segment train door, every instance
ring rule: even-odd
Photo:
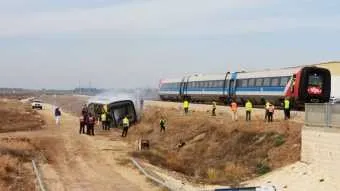
[[[179,95],[179,99],[185,99],[187,96],[187,90],[188,82],[188,78],[184,77],[181,82],[180,84]]]
[[[223,84],[223,93],[222,98],[223,100],[221,101],[225,102],[227,97],[228,97],[229,90],[228,87],[229,89],[229,84],[227,79],[228,79],[229,74],[230,76],[230,72],[227,72],[225,76],[225,78]]]
[[[229,89],[228,93],[229,103],[236,95],[236,84],[237,76],[237,72],[234,73],[233,74],[232,72],[231,77],[229,81],[229,86],[228,91]]]

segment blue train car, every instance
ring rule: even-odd
[[[162,100],[168,100],[179,101],[186,98],[194,102],[219,101],[228,103],[233,99],[242,104],[248,99],[257,104],[264,104],[265,100],[269,100],[273,103],[280,104],[285,97],[290,97],[296,103],[303,104],[306,102],[328,102],[330,95],[330,73],[328,69],[313,67],[295,67],[275,70],[269,70],[249,72],[230,72],[219,74],[199,74],[187,76],[182,78],[174,79],[161,80],[159,95]]]

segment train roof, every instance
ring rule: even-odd
[[[88,104],[88,105],[93,103],[94,104],[100,104],[105,105],[117,102],[128,101],[132,101],[133,103],[133,99],[127,96],[126,97],[122,97],[116,96],[118,97],[96,97],[89,100],[87,104]]]
[[[198,74],[190,76],[189,77],[189,81],[200,81],[215,80],[224,80],[226,75],[225,73],[222,73],[218,74]]]
[[[313,66],[311,65],[307,65],[305,66],[299,66],[289,67],[278,69],[272,69],[253,71],[248,71],[236,72],[238,78],[247,78],[268,77],[289,76],[297,72],[302,68],[308,66]],[[224,80],[225,78],[226,73],[218,73],[214,74],[196,74],[185,76],[184,78],[180,78],[166,79],[162,80],[161,83],[176,83],[180,82],[184,79],[186,81],[187,81],[189,77],[189,81],[199,81],[220,80]],[[231,75],[228,75],[229,80]],[[235,72],[230,72],[231,74]]]
[[[289,76],[297,72],[302,67],[293,67],[291,68],[275,69],[273,70],[271,69],[259,71],[248,72],[244,72],[238,73],[238,77],[241,78],[248,78],[265,77],[270,77],[285,76]]]

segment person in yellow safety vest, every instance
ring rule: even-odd
[[[267,99],[265,106],[265,121],[267,121],[269,112],[270,103]]]
[[[163,131],[165,134],[166,125],[166,121],[164,117],[162,116],[160,120],[160,130],[161,134]]]
[[[231,105],[232,115],[232,119],[233,121],[237,121],[238,119],[237,115],[237,111],[238,107],[236,101],[232,101]]]
[[[127,116],[126,115],[123,119],[123,128],[122,137],[126,137],[128,132],[128,130],[130,123],[129,125],[129,120]]]
[[[104,130],[109,130],[107,120],[107,114],[108,113],[104,112],[101,114],[101,118],[102,128]]]
[[[289,98],[285,98],[284,103],[284,112],[285,120],[290,119],[290,103]]]
[[[184,100],[183,105],[184,110],[185,114],[187,114],[189,110],[189,101],[188,100]]]
[[[217,109],[216,103],[214,100],[212,103],[212,116],[216,116],[216,107]]]
[[[253,107],[252,103],[249,101],[251,100],[247,100],[246,105],[245,103],[246,113],[246,121],[250,121],[251,119],[251,114]]]

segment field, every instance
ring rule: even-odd
[[[41,129],[44,124],[44,122],[36,112],[31,110],[28,106],[16,101],[7,100],[7,101],[2,100],[0,103],[0,186],[1,190],[35,190],[35,178],[31,164],[31,160],[39,156],[39,152],[35,145],[35,141],[25,135],[25,132]],[[22,135],[14,136],[9,136],[8,132],[15,132],[22,133]]]
[[[295,162],[300,159],[300,144],[301,124],[293,122],[279,121],[269,124],[261,120],[256,120],[249,122],[242,121],[234,122],[230,120],[229,114],[221,113],[216,117],[211,117],[210,113],[202,112],[196,112],[192,113],[188,116],[184,116],[180,110],[174,108],[168,109],[150,106],[146,109],[141,123],[133,127],[129,133],[128,139],[132,143],[140,138],[151,140],[151,150],[139,152],[134,152],[133,156],[146,160],[155,165],[182,173],[186,178],[196,182],[201,182],[214,184],[237,185],[242,182]],[[168,122],[166,133],[160,133],[159,122],[161,116],[165,116]],[[183,147],[177,148],[178,143],[184,143]]]
[[[130,153],[134,157],[142,159],[152,164],[169,170],[178,172],[180,177],[198,183],[202,183],[232,185],[237,185],[245,181],[293,163],[300,160],[301,134],[302,123],[294,122],[294,121],[300,121],[300,116],[296,116],[295,120],[290,122],[282,120],[281,112],[276,112],[276,117],[273,123],[269,124],[263,121],[263,110],[254,111],[253,121],[249,122],[244,121],[244,116],[240,114],[240,118],[238,122],[233,122],[228,112],[228,108],[221,106],[218,107],[218,116],[212,117],[209,111],[210,105],[192,105],[193,110],[188,116],[184,116],[179,105],[175,103],[150,102],[146,102],[145,109],[141,122],[130,129],[126,140],[132,145],[140,138],[151,140],[151,147],[150,151],[134,152]],[[79,115],[80,108],[86,101],[85,97],[69,96],[59,96],[56,100],[63,110]],[[159,121],[162,115],[168,120],[166,133],[160,134]],[[100,136],[116,139],[117,133],[116,129],[113,134],[111,133],[99,131]],[[43,100],[53,103],[55,99],[46,96]],[[186,144],[180,148],[176,146],[181,142]]]
[[[242,115],[238,122],[233,122],[228,112],[220,106],[217,117],[210,116],[209,110],[203,108],[211,108],[208,106],[195,106],[195,110],[187,116],[184,116],[177,104],[153,102],[148,102],[141,122],[130,129],[127,141],[132,145],[140,138],[151,140],[151,148],[149,151],[137,152],[133,152],[132,156],[143,159],[154,165],[178,172],[191,181],[218,184],[236,185],[242,182],[295,162],[300,160],[301,130],[302,124],[295,122],[289,122],[281,120],[278,113],[275,121],[270,125],[262,120],[262,115],[263,111],[257,111],[252,122],[245,122]],[[50,97],[45,97],[42,99],[51,103],[57,101],[63,110],[78,114],[80,110],[81,105],[85,103],[86,99],[82,97],[72,96],[59,96],[56,100]],[[168,122],[166,133],[160,134],[159,121],[161,116],[165,116]],[[182,147],[177,149],[177,145],[181,142],[186,144]],[[111,134],[103,133],[99,135],[112,137]]]

